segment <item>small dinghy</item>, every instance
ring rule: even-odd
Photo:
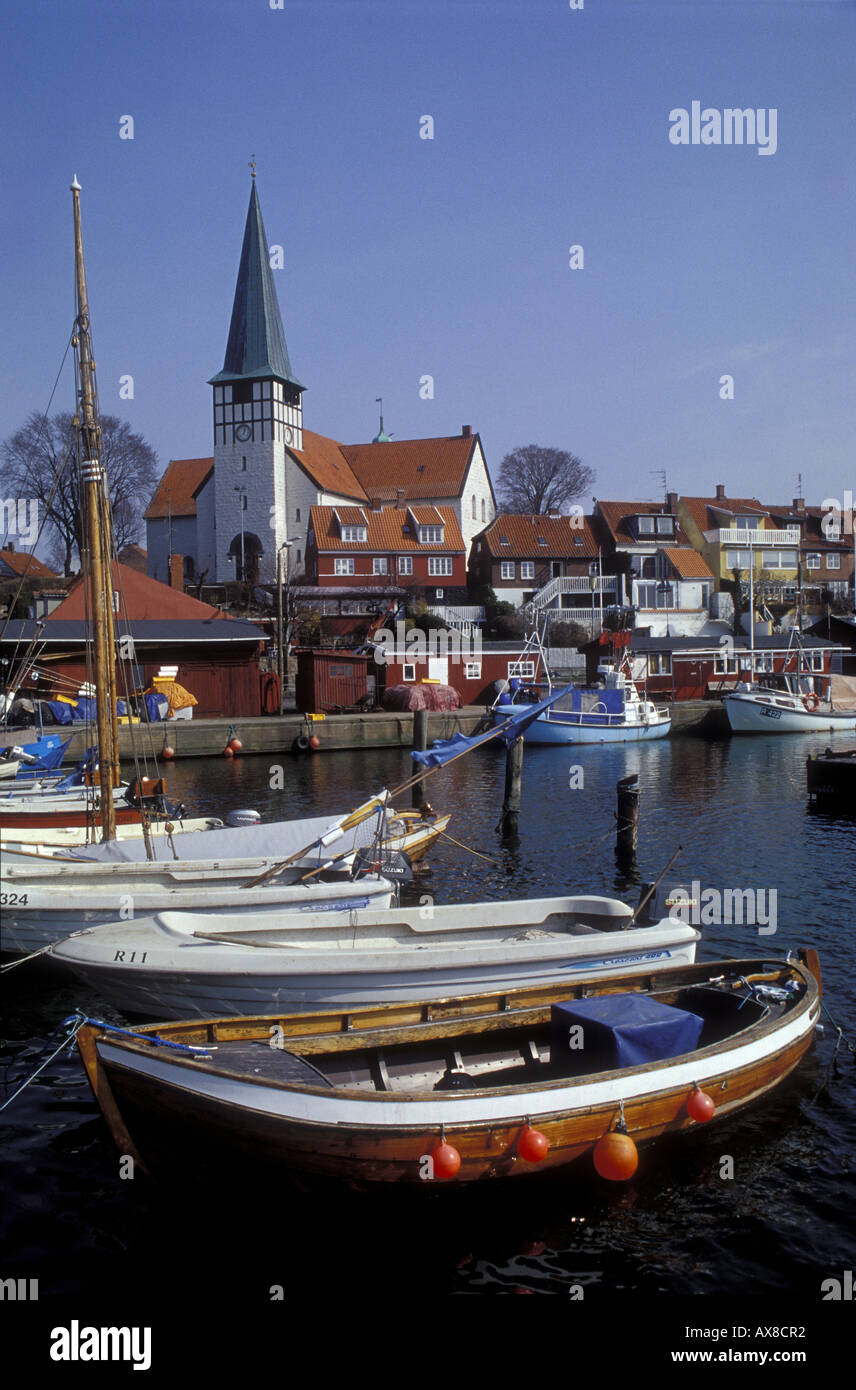
[[[652,900],[645,917],[621,901],[593,895],[498,902],[488,901],[420,908],[395,907],[380,911],[363,901],[361,911],[321,911],[308,897],[299,910],[279,908],[274,897],[243,915],[233,909],[225,921],[214,913],[166,911],[77,932],[54,948],[51,958],[69,967],[123,1013],[150,1018],[239,1015],[448,997],[493,989],[551,985],[572,979],[655,969],[692,962],[700,932],[664,913],[661,896]]]
[[[118,1147],[145,1171],[185,1178],[187,1161],[246,1160],[300,1173],[361,1183],[425,1183],[519,1176],[560,1168],[589,1152],[603,1177],[626,1178],[636,1169],[636,1144],[736,1113],[767,1094],[793,1070],[809,1047],[820,1012],[820,970],[815,952],[807,951],[797,961],[735,960],[692,965],[649,975],[390,1006],[317,1013],[154,1025],[133,1032],[86,1020],[76,1036],[89,1081]]]

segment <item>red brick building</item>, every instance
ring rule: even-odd
[[[422,588],[430,602],[466,597],[466,549],[454,510],[448,506],[405,502],[400,492],[395,506],[312,506],[307,536],[306,565],[309,583],[323,587],[353,586],[356,591],[371,587],[387,589],[392,585],[411,591]]]

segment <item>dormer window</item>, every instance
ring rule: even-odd
[[[575,547],[582,547],[583,543],[583,538],[579,536],[574,536],[574,543]]]
[[[656,530],[658,535],[674,535],[674,518],[671,516],[661,516],[656,518]]]
[[[421,544],[442,544],[444,537],[444,526],[419,526],[418,531],[418,539]]]
[[[510,545],[509,539],[506,535],[500,533],[500,545]]]
[[[343,542],[356,543],[365,543],[367,539],[367,527],[356,525],[344,525],[341,529],[341,537]]]
[[[543,547],[547,547],[547,540],[544,536],[539,536],[538,539],[539,546]]]
[[[651,515],[639,515],[636,519],[636,527],[637,535],[651,535],[655,534],[655,517]]]
[[[745,516],[743,517],[735,517],[735,529],[750,530],[755,531],[759,529],[759,516]]]

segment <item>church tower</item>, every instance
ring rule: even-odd
[[[287,539],[286,448],[302,449],[302,385],[291,371],[253,169],[252,184],[225,359],[222,370],[209,381],[213,389],[216,582],[242,578],[252,584],[275,580],[277,548]]]

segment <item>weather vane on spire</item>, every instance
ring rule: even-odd
[[[255,155],[253,154],[249,163],[249,166],[251,170],[251,175],[254,181],[256,176],[256,168]]]

